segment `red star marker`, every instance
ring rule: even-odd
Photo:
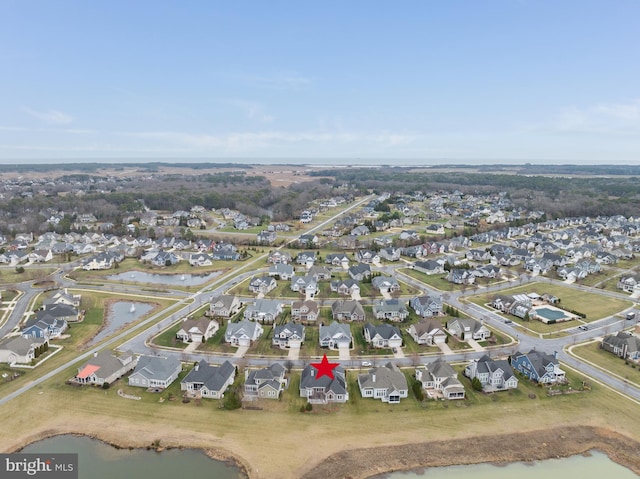
[[[333,369],[340,365],[337,363],[329,363],[329,362],[325,353],[320,363],[311,363],[311,366],[317,369],[318,373],[315,379],[316,380],[325,375],[334,380]]]

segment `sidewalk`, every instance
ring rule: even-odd
[[[487,349],[478,344],[476,340],[472,339],[470,339],[466,342],[476,351],[481,352],[486,350]]]

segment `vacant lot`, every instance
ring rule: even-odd
[[[630,361],[626,361],[600,348],[600,341],[583,345],[572,348],[571,352],[576,356],[592,363],[596,366],[602,369],[610,372],[633,383],[640,388],[640,365]]]

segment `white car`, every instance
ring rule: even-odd
[[[361,366],[368,367],[372,366],[372,363],[368,361],[363,361]]]

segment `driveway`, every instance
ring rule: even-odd
[[[472,339],[469,339],[467,342],[474,350],[480,352],[485,351],[486,348],[485,348],[478,344],[476,340]]]
[[[453,354],[453,352],[450,348],[446,343],[442,343],[438,344],[439,349],[446,355]]]
[[[340,346],[338,347],[339,355],[339,360],[350,360],[350,351],[348,346]]]
[[[393,353],[394,357],[395,358],[402,359],[406,357],[402,348],[398,347],[399,348],[395,348],[395,351],[397,351]]]
[[[188,344],[188,345],[184,350],[185,353],[190,353],[194,352],[201,343],[197,342],[192,342]]]
[[[247,352],[249,348],[249,346],[240,346],[236,351],[233,356],[235,358],[242,358]]]
[[[360,301],[362,299],[360,294],[359,291],[354,291],[351,296],[352,301],[353,300]]]
[[[288,352],[288,357],[286,357],[290,360],[298,360],[299,358],[300,351],[300,347],[290,347],[289,351]]]

